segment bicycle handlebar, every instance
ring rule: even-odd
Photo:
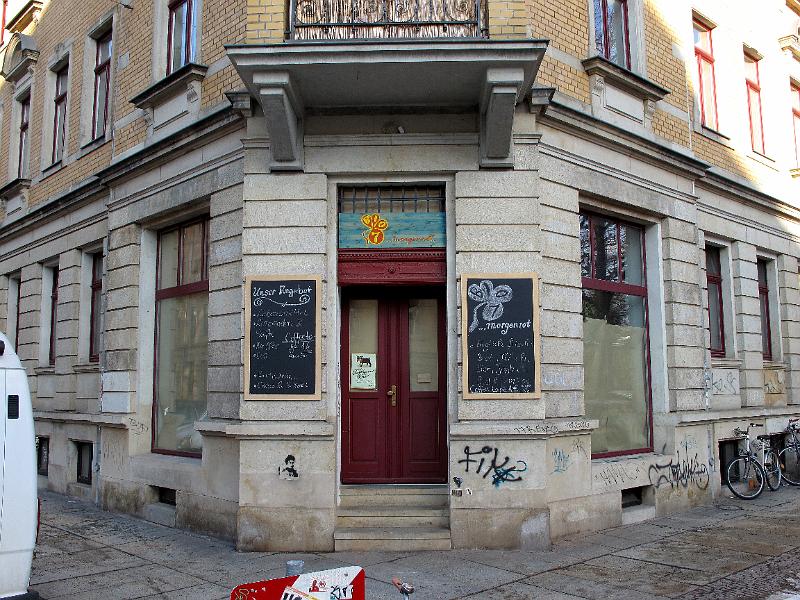
[[[749,427],[757,428],[762,427],[764,427],[764,424],[760,424],[750,423]]]

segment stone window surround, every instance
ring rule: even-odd
[[[112,54],[110,64],[109,90],[114,90],[116,72],[115,65],[118,55],[118,49],[113,35],[116,30],[116,11],[111,10],[99,19],[90,29],[85,38],[84,43],[81,86],[81,99],[79,143],[80,147],[79,156],[82,156],[111,140],[113,129],[113,117],[115,104],[110,96],[108,100],[108,111],[105,135],[95,139],[92,127],[93,123],[95,70],[97,44],[97,40],[109,32],[112,34]]]
[[[53,308],[51,298],[53,290],[55,270],[59,268],[58,258],[42,263],[40,320],[40,327],[38,359],[38,365],[37,374],[45,372],[50,372],[54,369],[49,359],[49,354],[51,339],[51,314]],[[53,343],[57,344],[57,339],[53,339]],[[55,353],[56,358],[57,360],[57,351]]]
[[[766,265],[770,324],[771,344],[772,355],[771,360],[764,360],[765,366],[774,365],[783,365],[783,351],[782,334],[779,292],[779,283],[777,267],[778,257],[777,255],[759,250],[757,252],[757,261],[765,261]]]
[[[10,120],[12,135],[9,136],[9,141],[8,180],[12,181],[24,179],[29,181],[30,177],[30,127],[28,137],[28,156],[27,154],[28,167],[27,171],[22,178],[18,177],[19,169],[19,141],[21,110],[22,102],[26,97],[31,99],[31,104],[34,97],[33,83],[31,77],[26,77],[18,83],[14,90],[14,99],[12,107]]]
[[[666,313],[664,301],[666,284],[663,263],[662,232],[660,220],[642,214],[633,210],[615,206],[611,206],[599,199],[587,196],[580,196],[580,212],[584,210],[622,220],[641,227],[644,231],[644,248],[646,260],[645,279],[647,291],[647,311],[650,361],[650,399],[653,419],[658,413],[665,414],[670,412],[669,388],[668,384],[667,359]],[[575,216],[577,228],[577,212]]]
[[[727,241],[705,233],[701,239],[702,247],[712,246],[719,250],[722,284],[723,306],[723,324],[725,339],[725,357],[711,357],[710,361],[713,366],[727,364],[731,361],[737,359],[737,344],[735,320],[735,300],[733,287],[732,260],[730,245]],[[707,291],[704,285],[703,304],[704,320],[708,318]],[[705,323],[706,331],[709,325]],[[705,263],[702,267],[705,271]]]
[[[627,0],[628,32],[628,38],[630,58],[630,71],[646,78],[647,74],[646,59],[646,52],[644,32],[644,0]],[[589,53],[587,58],[601,56],[595,45],[595,17],[594,0],[588,0]]]
[[[170,0],[154,0],[153,21],[152,67],[151,82],[156,83],[168,76],[167,69],[169,26],[169,8]],[[193,4],[192,13],[200,17],[195,20],[196,26],[196,32],[195,36],[196,46],[193,50],[190,63],[202,63],[203,7],[203,0],[191,0]]]
[[[76,74],[72,58],[72,41],[63,44],[59,44],[47,64],[47,71],[45,77],[45,98],[41,131],[40,164],[44,166],[41,170],[43,177],[51,174],[70,162],[69,145],[71,124],[69,119],[73,100],[72,87],[73,79]],[[66,118],[64,138],[64,148],[60,159],[53,163],[53,143],[54,129],[52,125],[55,117],[55,100],[57,72],[66,66],[68,69],[67,76]]]
[[[97,362],[91,362],[89,351],[90,346],[91,314],[91,306],[92,292],[91,288],[92,278],[93,258],[95,254],[100,253],[105,260],[104,241],[100,241],[82,249],[80,269],[80,288],[78,342],[78,366],[87,368],[97,366]],[[105,277],[102,278],[104,291],[105,291]],[[103,313],[101,305],[101,323],[103,322]]]

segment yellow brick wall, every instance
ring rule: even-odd
[[[537,78],[537,84],[547,87],[556,87],[560,92],[586,103],[590,103],[589,79],[584,71],[579,71],[572,67],[555,59],[550,56],[545,56],[540,68]]]
[[[93,78],[93,73],[83,74],[84,46],[89,30],[105,15],[116,10],[114,37],[114,86],[110,100],[112,123],[129,116],[137,109],[129,100],[151,85],[160,75],[153,73],[152,46],[160,40],[154,40],[153,28],[154,14],[152,1],[135,3],[133,10],[123,8],[114,0],[51,0],[42,12],[38,23],[25,32],[35,37],[41,55],[34,71],[31,111],[29,174],[34,179],[49,165],[49,159],[41,161],[42,127],[52,127],[52,122],[45,123],[45,103],[54,101],[45,94],[47,63],[59,44],[71,39],[68,130],[66,156],[76,154],[82,139],[80,117],[84,78]],[[146,140],[146,122],[140,118],[113,132],[113,142],[92,151],[33,185],[30,194],[30,204],[35,205],[68,188],[111,163],[112,153],[121,154]],[[225,45],[245,42],[247,0],[204,0],[200,56],[203,63],[209,65],[225,57]],[[229,66],[205,78],[202,85],[202,107],[207,108],[225,101],[224,92],[241,88],[242,84],[233,67]],[[0,186],[7,181],[9,136],[17,134],[18,123],[12,123],[13,96],[11,84],[0,80],[0,99],[4,107],[0,148]]]
[[[656,110],[652,122],[653,133],[669,141],[685,147],[689,147],[690,138],[689,125],[686,121],[676,117],[671,114],[661,110]]]
[[[672,91],[664,100],[682,110],[687,111],[687,87],[686,66],[684,62],[673,55],[673,44],[680,44],[680,39],[663,17],[655,0],[646,0],[644,7],[646,48],[647,74],[649,79]]]
[[[587,58],[589,49],[589,16],[587,0],[565,0],[558,2],[551,0],[532,0],[529,15],[531,29],[533,37],[548,39],[551,46],[570,54],[580,59]]]
[[[286,31],[288,27],[287,22],[287,0],[247,0],[247,23],[246,42],[251,43],[279,43],[284,41]]]

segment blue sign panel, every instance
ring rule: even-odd
[[[433,213],[383,213],[361,214],[339,213],[339,248],[375,249],[386,248],[444,248],[446,244],[445,223],[445,212]]]

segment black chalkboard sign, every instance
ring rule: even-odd
[[[321,362],[320,343],[320,300],[321,278],[313,276],[247,276],[245,287],[245,400],[316,400],[321,398],[320,381]]]
[[[503,274],[463,275],[461,280],[462,302],[463,386],[464,399],[491,399],[495,398],[526,399],[541,397],[541,379],[540,375],[538,277],[535,273]]]

